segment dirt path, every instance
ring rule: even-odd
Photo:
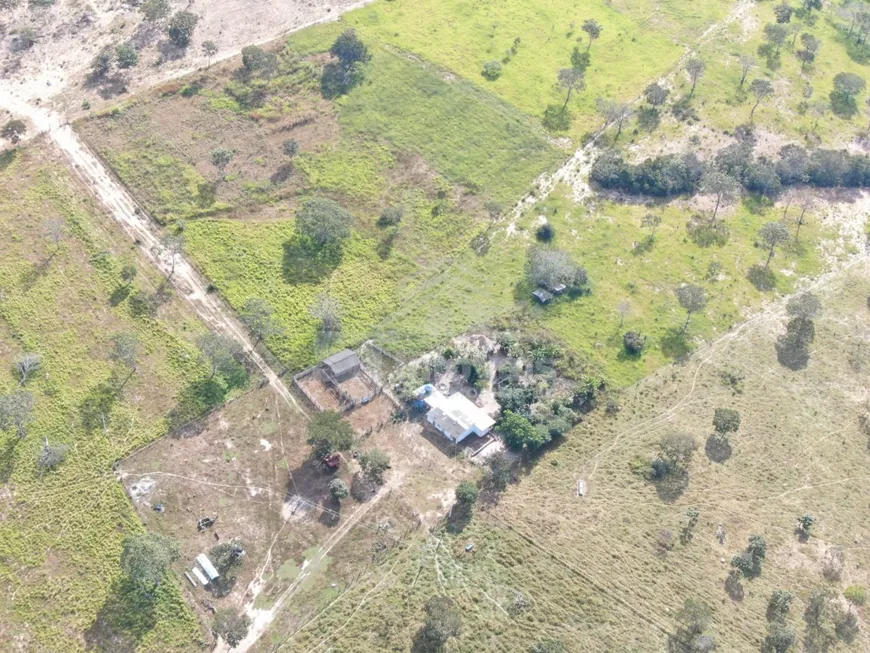
[[[322,545],[316,555],[310,560],[306,560],[301,573],[278,597],[270,608],[260,609],[254,607],[255,600],[265,583],[264,576],[269,570],[270,549],[258,576],[249,587],[252,597],[245,605],[243,610],[252,621],[246,637],[236,646],[231,648],[223,640],[219,640],[212,653],[245,653],[254,646],[277,616],[283,605],[298,592],[307,578],[318,569],[330,552],[377,503],[384,496],[389,493],[391,486],[384,486],[372,499],[358,509],[339,526]]]

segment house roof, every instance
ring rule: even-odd
[[[360,360],[358,355],[353,351],[349,349],[345,349],[323,360],[323,364],[328,367],[334,376],[340,376],[360,366]]]
[[[434,389],[420,394],[425,394],[424,400],[432,409],[428,415],[445,433],[455,438],[473,428],[482,433],[491,428],[496,423],[487,413],[459,392],[453,394],[448,397],[439,391]],[[425,386],[419,390],[424,390]]]

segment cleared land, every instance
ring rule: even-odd
[[[699,3],[662,2],[618,0],[614,2],[587,0],[579,3],[566,0],[545,0],[531,4],[515,0],[501,3],[469,3],[456,0],[396,0],[366,7],[343,15],[341,23],[356,27],[361,33],[419,55],[489,89],[523,111],[539,118],[548,104],[564,102],[564,94],[557,84],[557,71],[570,67],[572,51],[576,45],[585,51],[589,37],[580,29],[586,19],[596,19],[605,29],[591,47],[592,64],[586,75],[587,87],[569,104],[576,117],[568,133],[576,139],[597,129],[601,122],[595,115],[595,102],[598,97],[621,101],[633,100],[651,80],[667,72],[706,29],[725,16],[734,3],[721,0]],[[518,50],[503,65],[502,75],[495,81],[487,82],[480,73],[488,61],[503,61],[517,38]]]
[[[157,651],[197,649],[202,641],[199,625],[173,581],[161,585],[152,603],[141,603],[120,573],[118,562],[123,538],[143,529],[111,470],[113,462],[226,397],[228,389],[222,382],[208,382],[208,373],[192,341],[204,329],[171,294],[157,293],[162,282],[67,173],[48,147],[37,143],[4,158],[0,179],[6,191],[0,199],[0,224],[4,254],[0,269],[3,296],[0,305],[0,393],[13,392],[18,384],[13,363],[26,351],[40,354],[43,366],[24,387],[35,395],[34,417],[27,438],[19,442],[14,432],[3,432],[0,459],[4,484],[0,525],[0,578],[6,595],[15,598],[0,608],[1,638],[21,650],[79,651],[90,647]],[[126,370],[109,359],[113,335],[134,333],[142,345],[138,368],[119,394],[116,389]],[[68,446],[67,458],[55,471],[41,473],[35,463],[46,438],[51,444]],[[48,220],[58,218],[65,228],[58,246],[46,234]],[[122,265],[133,264],[140,273],[130,285],[119,278]],[[162,298],[155,315],[142,310],[157,294]]]
[[[357,432],[356,451],[378,448],[390,454],[392,466],[385,488],[369,488],[357,475],[358,465],[349,457],[337,472],[329,472],[316,460],[312,460],[304,423],[267,388],[246,394],[198,423],[137,453],[119,464],[119,473],[148,530],[168,535],[179,541],[184,555],[175,567],[179,578],[193,566],[195,557],[222,542],[237,541],[245,550],[244,562],[230,574],[236,577],[218,596],[185,583],[183,593],[206,621],[211,617],[205,606],[248,608],[253,617],[268,626],[273,608],[281,619],[307,620],[345,589],[354,584],[362,569],[372,567],[413,532],[421,533],[438,521],[459,481],[474,475],[472,468],[438,450],[440,435],[424,432],[420,422],[391,423],[392,404],[384,395],[346,416]],[[351,489],[351,496],[339,502],[330,497],[329,482],[341,477]],[[293,595],[313,587],[323,592],[322,598],[299,600]],[[213,527],[198,533],[196,521],[205,516],[219,518]],[[156,504],[163,504],[165,512],[153,511]]]
[[[296,36],[280,54],[280,73],[269,82],[266,102],[245,105],[257,80],[246,79],[234,62],[208,76],[170,84],[151,96],[79,124],[84,134],[155,217],[166,223],[185,219],[189,254],[233,306],[240,307],[252,296],[266,297],[275,307],[287,334],[267,343],[283,362],[298,369],[316,360],[315,321],[309,310],[317,295],[325,292],[339,301],[343,314],[342,343],[361,342],[378,322],[398,307],[403,295],[469,247],[469,242],[491,221],[485,205],[489,200],[509,205],[526,191],[531,180],[563,156],[527,118],[501,101],[461,80],[443,80],[441,71],[387,50],[377,50],[366,71],[368,82],[335,104],[319,94],[320,54],[295,54]],[[327,195],[350,207],[356,218],[355,233],[339,257],[314,259],[300,247],[291,214],[301,201],[314,195]],[[208,157],[216,145],[237,151],[214,197],[201,198],[217,174]],[[327,50],[333,37],[317,30],[300,35],[303,52]],[[397,231],[375,225],[386,206],[402,206],[406,211]],[[292,160],[282,153],[284,140],[296,140],[301,153]]]
[[[597,414],[582,424],[566,442],[543,455],[525,477],[457,535],[446,531],[409,540],[337,597],[330,597],[330,609],[309,623],[291,622],[258,651],[405,651],[424,619],[422,606],[432,595],[447,594],[462,608],[463,632],[450,646],[455,651],[517,651],[547,637],[561,639],[569,651],[611,650],[640,651],[664,650],[676,627],[672,616],[686,598],[699,598],[710,605],[714,617],[707,631],[727,651],[758,651],[767,628],[766,607],[773,589],[787,589],[796,595],[787,622],[804,638],[803,616],[811,590],[824,586],[840,593],[849,584],[868,584],[867,523],[854,517],[866,510],[867,438],[859,418],[867,409],[866,377],[870,328],[866,261],[815,290],[824,306],[808,368],[794,373],[777,362],[774,344],[786,318],[782,310],[771,310],[698,352],[683,365],[664,368],[625,392],[620,414]],[[659,495],[656,488],[633,469],[656,452],[659,437],[674,430],[689,433],[701,444],[681,493]],[[742,581],[743,598],[731,599],[724,588],[731,557],[745,548],[749,534],[764,535],[769,547],[760,578]],[[713,462],[703,451],[716,407],[734,408],[744,417],[739,432],[731,437],[732,453],[723,463]],[[827,550],[839,547],[846,555],[839,580],[825,580],[820,565]],[[795,534],[796,518],[807,511],[818,519],[812,536],[804,542]],[[690,507],[701,512],[691,540],[681,544],[678,537]],[[870,647],[866,628],[851,639],[851,651]],[[587,481],[588,495],[579,499],[574,492],[579,478]],[[673,533],[672,548],[662,549],[662,530]],[[720,523],[726,533],[723,545],[715,534]],[[323,589],[313,587],[307,596],[314,600]]]

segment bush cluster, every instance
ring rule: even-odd
[[[818,187],[844,187],[861,188],[870,186],[870,155],[852,154],[844,150],[817,149],[809,151],[798,145],[786,145],[780,151],[778,159],[774,161],[765,157],[754,157],[751,142],[742,141],[728,146],[719,152],[715,159],[715,168],[736,178],[747,190],[767,196],[776,196],[786,185],[807,184]],[[704,167],[693,153],[679,155],[673,154],[650,158],[637,165],[627,163],[617,152],[605,152],[594,162],[590,175],[591,179],[601,187],[636,194],[664,197],[698,192]]]

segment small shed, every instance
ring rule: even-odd
[[[199,554],[196,559],[199,564],[208,576],[210,580],[214,580],[219,577],[219,573],[205,554]]]
[[[532,296],[540,303],[544,305],[548,304],[553,298],[552,294],[546,290],[539,288],[532,292]]]
[[[361,366],[361,362],[358,355],[353,350],[345,349],[323,360],[323,365],[329,372],[336,381],[341,382],[353,377],[359,370]]]
[[[567,290],[567,286],[564,284],[558,284],[550,288],[550,291],[555,295],[561,295]]]
[[[192,573],[193,573],[203,586],[208,585],[208,580],[205,576],[200,570],[199,568],[195,567],[191,569]]]

